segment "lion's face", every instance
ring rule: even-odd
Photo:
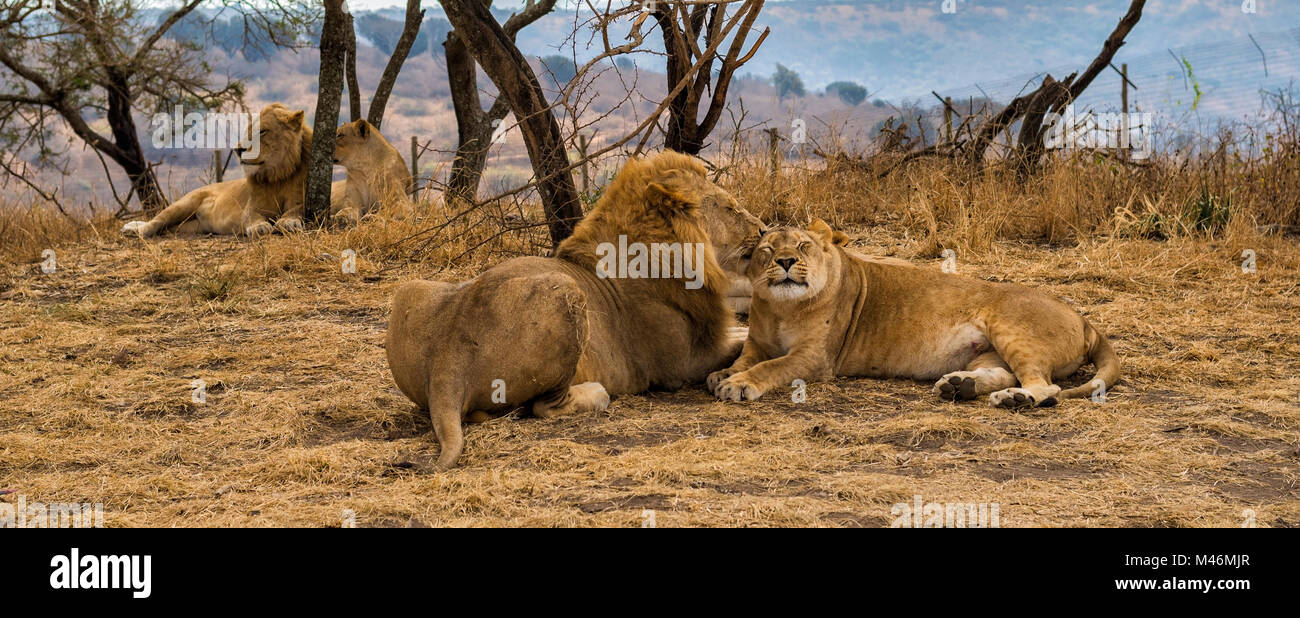
[[[829,253],[830,245],[829,235],[824,237],[820,234],[793,227],[784,227],[771,231],[763,236],[755,251],[748,272],[755,294],[764,299],[777,302],[812,299],[826,287],[830,273],[830,263],[834,256]]]
[[[291,176],[306,164],[303,154],[306,149],[304,145],[310,130],[304,122],[304,110],[291,110],[278,103],[267,106],[260,114],[257,123],[249,126],[249,130],[236,150],[246,177],[252,182],[271,183],[280,181]]]
[[[699,206],[699,213],[712,244],[719,264],[724,270],[739,275],[747,271],[754,251],[766,229],[765,225],[756,217],[741,207],[729,193],[705,179],[707,186],[703,191]]]
[[[361,167],[371,159],[370,148],[370,142],[375,131],[374,127],[362,118],[356,121],[340,126],[336,132],[333,159],[334,163],[349,168]]]
[[[699,244],[707,242],[709,255],[702,265],[707,294],[694,295],[713,306],[722,306],[707,299],[710,294],[722,295],[728,286],[728,275],[742,276],[764,227],[758,219],[740,207],[732,196],[709,180],[704,165],[692,156],[671,151],[629,160],[606,188],[597,204],[580,222],[572,235],[561,243],[556,256],[599,269],[606,258],[601,247],[623,238],[635,242]]]

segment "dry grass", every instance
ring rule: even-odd
[[[1186,201],[1172,189],[1159,196],[1131,177],[1102,180],[1065,168],[1025,190],[994,177],[959,180],[949,169],[922,166],[879,182],[859,177],[794,171],[775,183],[759,169],[734,169],[726,180],[746,205],[772,221],[826,215],[852,232],[858,250],[927,261],[939,246],[957,249],[959,272],[969,276],[1026,283],[1064,297],[1110,335],[1125,362],[1124,380],[1103,404],[1079,401],[1028,414],[935,400],[924,383],[854,379],[809,385],[807,403],[793,404],[785,391],[752,405],[718,404],[701,388],[618,398],[603,415],[547,421],[513,415],[469,428],[467,453],[453,472],[430,472],[438,450],[427,420],[393,386],[382,347],[389,297],[396,286],[411,277],[462,279],[509,255],[533,250],[537,229],[495,237],[500,212],[454,223],[416,260],[389,244],[449,217],[441,208],[421,220],[411,212],[368,221],[356,229],[263,239],[165,238],[148,242],[117,237],[112,221],[89,226],[37,226],[19,241],[6,234],[0,278],[0,485],[45,502],[103,502],[111,526],[339,526],[344,509],[354,510],[360,526],[640,526],[644,509],[654,509],[658,526],[888,526],[891,506],[916,494],[934,502],[998,502],[1003,526],[1238,526],[1249,508],[1263,527],[1300,525],[1300,332],[1300,252],[1294,238],[1257,233],[1260,214],[1243,206],[1221,228],[1159,240],[1113,235],[1130,201],[1173,213]],[[36,261],[47,244],[60,256],[56,274],[42,274]],[[357,274],[342,274],[338,258],[347,247],[358,251]],[[193,379],[208,383],[207,404],[191,403]],[[1256,251],[1258,273],[1242,274],[1242,250]]]

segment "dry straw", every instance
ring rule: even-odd
[[[408,212],[386,212],[351,229],[258,239],[166,237],[146,242],[117,236],[115,221],[75,222],[45,209],[7,206],[0,215],[0,485],[45,502],[103,502],[109,526],[339,526],[350,509],[360,526],[640,526],[651,509],[658,526],[888,526],[891,506],[919,494],[928,502],[998,502],[1003,526],[1238,526],[1248,511],[1262,527],[1300,524],[1300,377],[1297,373],[1300,259],[1295,236],[1261,233],[1261,226],[1300,225],[1300,174],[1293,158],[1246,165],[1133,168],[1076,158],[1023,183],[994,168],[980,175],[936,161],[922,161],[881,178],[859,171],[790,166],[773,178],[764,158],[739,155],[718,174],[744,205],[771,222],[802,222],[817,215],[850,232],[857,251],[909,258],[935,269],[940,249],[955,249],[960,275],[1035,285],[1064,298],[1112,337],[1125,362],[1125,378],[1104,403],[1074,402],[1021,415],[978,404],[939,403],[923,383],[848,379],[809,385],[807,403],[796,404],[780,389],[753,405],[717,404],[702,388],[619,398],[603,415],[544,421],[513,415],[475,426],[460,468],[442,474],[428,470],[438,451],[427,420],[394,388],[382,347],[390,294],[411,277],[465,278],[509,256],[539,251],[536,204],[495,205],[460,217],[441,205]],[[343,273],[339,262],[345,248],[357,252],[356,274]],[[56,250],[57,272],[40,273],[43,249]],[[445,223],[434,242],[398,242]],[[206,382],[206,404],[191,401],[194,379]],[[1257,255],[1256,273],[1242,272],[1246,249]]]

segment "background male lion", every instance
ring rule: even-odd
[[[834,231],[818,218],[806,231],[791,227],[770,231],[759,243],[747,272],[754,286],[749,335],[739,358],[730,368],[710,374],[707,385],[720,399],[753,400],[776,386],[789,386],[794,379],[814,380],[835,376],[901,377],[922,380],[938,379],[933,391],[946,400],[965,400],[989,394],[991,404],[1002,407],[1053,406],[1059,398],[1082,397],[1116,383],[1120,362],[1104,335],[1071,308],[1046,294],[1015,284],[991,283],[918,268],[899,260],[862,258],[842,248]],[[1087,361],[1095,362],[1098,374],[1089,384],[1063,391],[1051,381],[1069,376]]]
[[[673,389],[703,378],[736,357],[740,342],[728,334],[735,318],[724,302],[728,270],[742,273],[764,226],[740,207],[729,194],[707,180],[702,164],[687,155],[667,152],[641,160],[630,160],[607,188],[604,195],[552,258],[526,257],[507,261],[466,282],[455,284],[425,281],[407,282],[396,292],[386,340],[388,360],[397,385],[413,402],[429,411],[441,449],[437,464],[442,470],[453,466],[464,448],[462,422],[470,412],[505,411],[527,404],[540,417],[605,409],[611,395],[640,392],[653,387]],[[597,273],[599,245],[619,242],[620,235],[641,243],[702,243],[703,287],[689,290],[681,278],[601,278]]]
[[[257,236],[272,231],[271,219],[275,221],[275,226],[287,231],[301,229],[306,175],[313,130],[304,123],[304,110],[291,110],[277,102],[263,109],[236,151],[245,174],[245,178],[208,185],[190,192],[147,221],[133,221],[123,225],[122,233],[150,237],[173,227],[185,232]],[[257,149],[250,148],[254,129],[259,132]]]

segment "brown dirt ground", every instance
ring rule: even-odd
[[[649,508],[658,526],[889,526],[891,506],[919,494],[928,502],[998,502],[1002,526],[1239,526],[1250,509],[1261,527],[1300,526],[1300,251],[1294,238],[1261,237],[1250,240],[1093,240],[1076,247],[999,242],[983,255],[961,256],[961,274],[1040,286],[1066,299],[1111,336],[1125,363],[1124,377],[1105,404],[1074,400],[1052,409],[1016,414],[978,403],[950,404],[932,398],[928,384],[847,378],[809,386],[806,404],[793,404],[785,391],[748,405],[716,403],[702,388],[618,398],[604,414],[547,421],[515,415],[468,427],[468,446],[459,468],[443,473],[429,471],[438,450],[427,419],[397,391],[388,373],[383,346],[389,296],[401,281],[437,271],[428,264],[383,264],[363,249],[355,276],[339,273],[340,235],[246,241],[223,238],[120,239],[111,234],[58,249],[59,271],[45,276],[33,262],[11,265],[0,278],[0,488],[14,489],[36,502],[104,502],[109,526],[339,526],[344,509],[354,510],[358,526],[640,526]],[[879,227],[854,233],[863,252],[909,255],[909,242]],[[1241,273],[1242,248],[1258,252],[1258,274]],[[208,383],[207,404],[190,403],[193,379]]]

